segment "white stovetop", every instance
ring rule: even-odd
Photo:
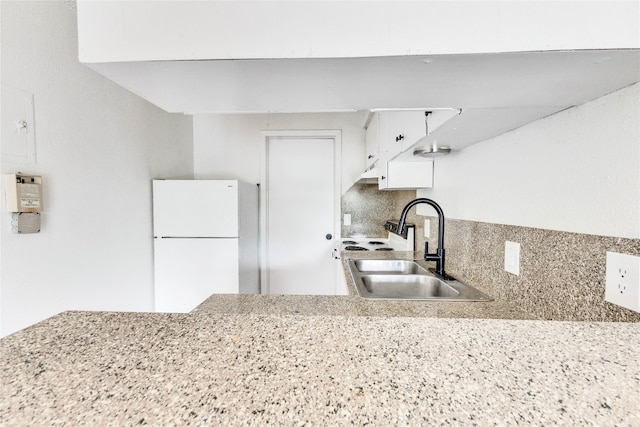
[[[394,250],[401,251],[414,251],[414,229],[410,227],[408,237],[409,238],[405,239],[393,233],[388,233],[386,238],[358,236],[342,238],[343,248],[350,245],[355,246],[359,246],[369,250],[374,250],[380,248],[390,247]],[[351,241],[356,243],[345,244],[346,241]],[[372,242],[380,242],[383,244],[370,243]]]

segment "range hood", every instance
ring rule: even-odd
[[[361,174],[358,178],[353,184],[378,184],[378,169],[375,165]]]

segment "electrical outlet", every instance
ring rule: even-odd
[[[344,214],[343,223],[346,227],[347,226],[351,225],[351,214]]]
[[[606,252],[606,277],[605,300],[606,301],[640,313],[640,257],[612,252]]]
[[[515,275],[519,275],[520,269],[519,270],[520,258],[520,244],[515,242],[505,241],[505,248],[504,267],[505,271],[509,272]]]

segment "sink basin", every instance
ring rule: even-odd
[[[434,277],[426,275],[363,275],[362,280],[364,286],[369,293],[380,298],[404,298],[409,299],[432,298],[454,298],[458,297],[460,293],[443,281]]]
[[[388,259],[380,260],[366,259],[368,260],[354,260],[355,266],[360,273],[387,273],[410,274],[427,274],[426,270],[413,261]]]
[[[358,293],[362,298],[371,299],[412,300],[447,301],[491,301],[492,298],[471,286],[452,278],[444,280],[437,276],[428,269],[425,262],[420,260],[415,261],[391,259],[355,259],[349,261],[348,265]]]

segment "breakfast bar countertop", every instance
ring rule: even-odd
[[[258,315],[213,315],[138,313],[65,312],[0,340],[0,426],[67,425],[425,425],[640,425],[640,355],[640,323],[601,323],[518,320],[340,316]]]

